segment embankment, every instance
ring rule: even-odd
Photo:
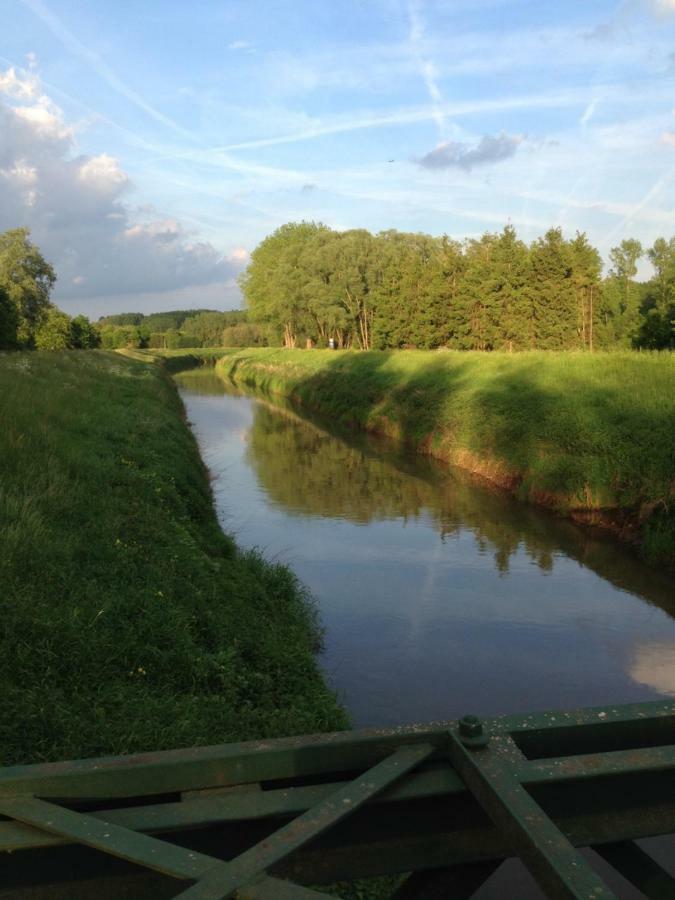
[[[527,501],[545,505],[586,524],[607,528],[638,547],[649,562],[675,566],[675,526],[673,482],[675,467],[675,363],[672,355],[625,353],[600,354],[554,353],[497,354],[407,351],[365,353],[258,349],[226,352],[216,363],[216,371],[223,377],[287,398],[346,424],[389,435],[418,450],[479,474]]]
[[[0,620],[2,628],[0,758],[2,764],[146,750],[333,729],[346,726],[345,715],[323,681],[314,657],[321,635],[311,602],[289,569],[240,550],[217,524],[208,477],[173,383],[162,365],[103,351],[0,354]]]

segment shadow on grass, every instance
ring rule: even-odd
[[[235,380],[273,394],[281,394],[342,424],[388,434],[419,450],[453,462],[464,461],[526,499],[572,513],[591,524],[602,524],[629,539],[641,533],[645,554],[650,561],[675,565],[675,521],[670,500],[674,455],[675,411],[667,402],[667,389],[658,403],[649,394],[652,387],[638,361],[626,363],[626,382],[610,356],[596,361],[587,357],[549,355],[495,356],[468,354],[378,352],[358,353],[289,353],[287,359],[277,350],[237,354],[228,371]],[[607,384],[597,382],[607,369]]]

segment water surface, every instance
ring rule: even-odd
[[[396,448],[389,441],[343,432],[256,397],[246,396],[204,371],[178,375],[180,390],[205,461],[212,473],[220,522],[242,547],[259,547],[267,557],[289,564],[316,597],[325,631],[322,666],[350,713],[354,726],[387,725],[453,718],[468,712],[484,715],[549,708],[644,701],[675,695],[675,578],[646,567],[624,545],[544,511],[522,504],[460,472]]]

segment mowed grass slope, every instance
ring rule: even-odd
[[[639,540],[648,560],[675,565],[675,527],[673,481],[675,474],[675,359],[672,354],[604,353],[494,353],[399,351],[367,353],[252,349],[227,353],[215,365],[219,374],[273,393],[281,393],[335,419],[403,439],[419,450],[480,473],[530,501],[546,504],[586,522],[612,527],[624,537]]]
[[[314,658],[320,636],[311,602],[290,571],[239,549],[218,527],[207,476],[175,388],[159,364],[97,351],[83,352],[0,354],[0,704],[0,764],[156,749],[339,728],[346,724],[344,714],[322,680]]]

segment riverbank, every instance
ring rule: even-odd
[[[529,502],[544,505],[578,521],[610,530],[623,540],[635,544],[648,562],[675,566],[675,517],[673,510],[675,407],[675,363],[672,355],[625,353],[598,354],[554,353],[496,354],[408,351],[365,353],[255,349],[220,352],[214,366],[219,376],[290,399],[342,423],[391,436],[420,451],[480,475]]]
[[[0,354],[0,570],[2,622],[0,760],[4,764],[131,752],[345,728],[346,716],[323,681],[314,657],[321,635],[312,603],[292,572],[239,549],[218,527],[208,478],[175,388],[164,366],[103,351]]]

